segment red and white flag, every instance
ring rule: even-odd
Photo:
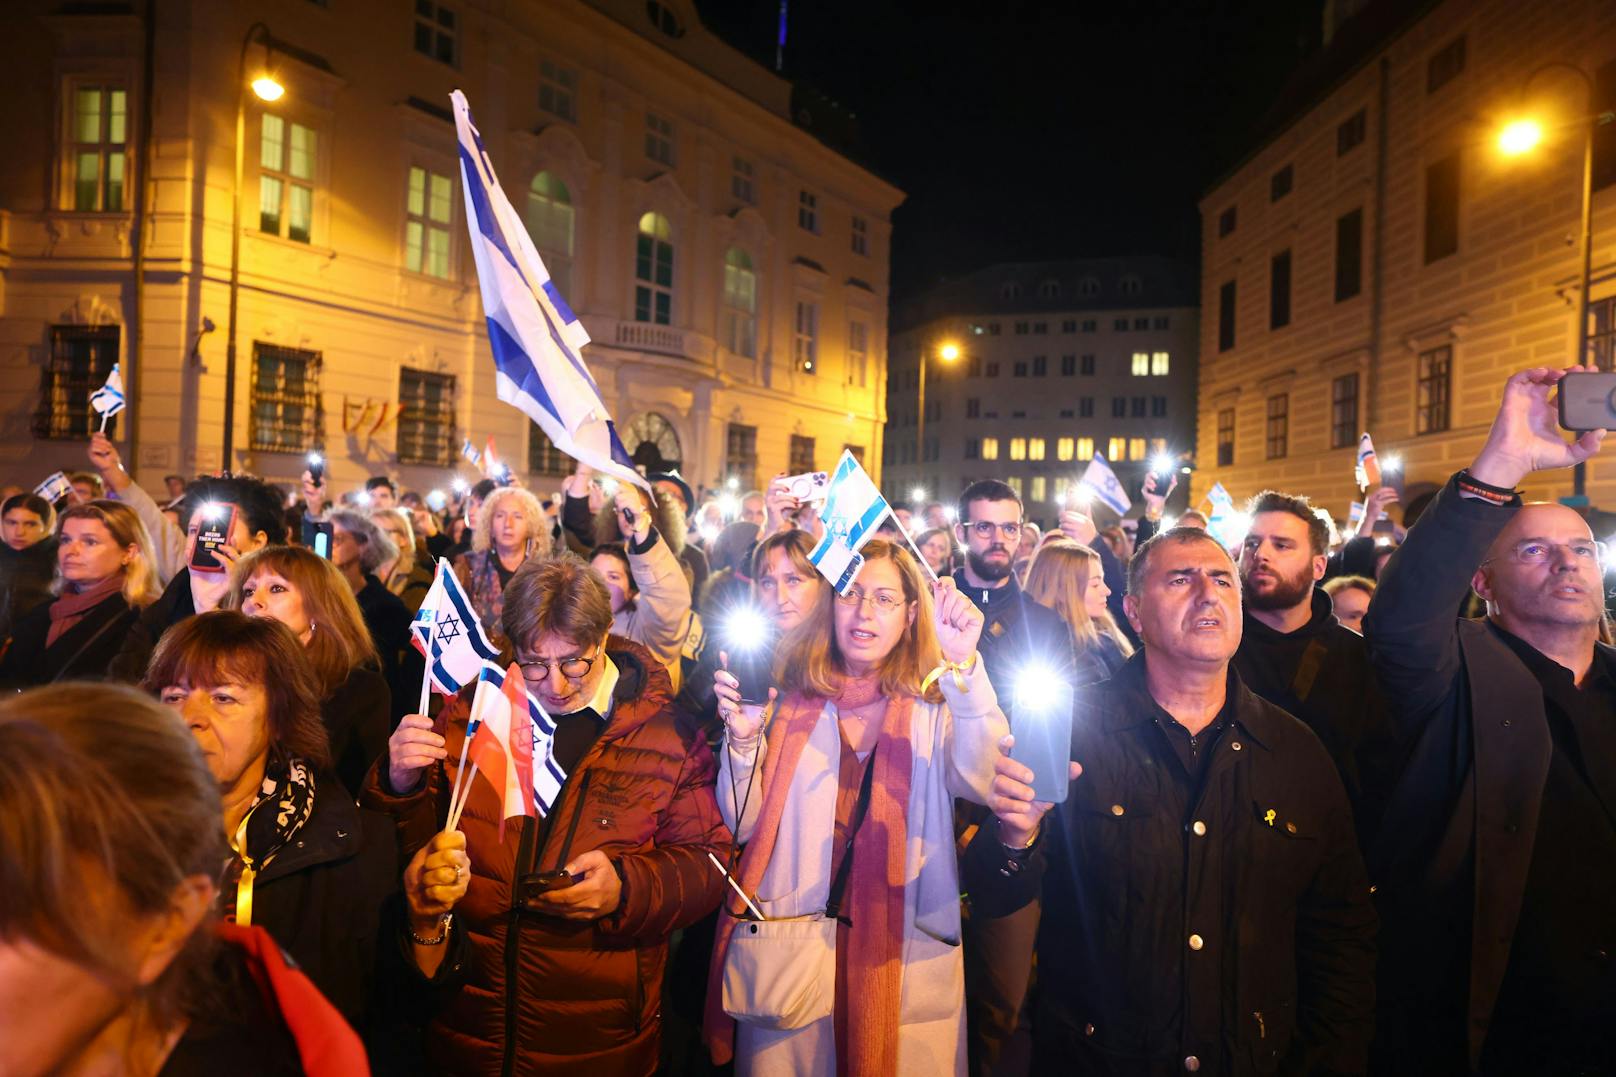
[[[533,775],[534,728],[530,710],[531,698],[526,691],[520,668],[513,663],[502,675],[493,667],[485,667],[485,674],[479,681],[468,722],[471,738],[468,755],[476,770],[491,785],[502,801],[501,838],[505,819],[521,816],[537,817]]]

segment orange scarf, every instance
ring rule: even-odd
[[[879,1077],[896,1074],[903,966],[908,806],[913,758],[911,735],[913,696],[889,697],[876,747],[868,813],[853,842],[853,860],[842,908],[850,922],[845,959],[853,996],[845,1001],[849,1071],[859,1077]],[[742,855],[735,878],[744,891],[754,895],[764,876],[787,808],[787,794],[800,756],[823,711],[825,700],[795,693],[784,700],[768,734],[768,750],[763,769],[764,796],[752,837]],[[731,891],[721,911],[713,953],[705,1018],[705,1035],[715,1063],[722,1065],[734,1057],[735,1022],[722,1008],[723,973],[733,930],[748,913]],[[837,701],[850,706],[861,685],[850,683]]]

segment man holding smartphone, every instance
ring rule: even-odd
[[[1363,1073],[1372,1030],[1375,914],[1345,792],[1329,755],[1306,726],[1248,690],[1230,664],[1243,634],[1239,579],[1227,552],[1203,530],[1174,527],[1141,546],[1130,563],[1126,611],[1144,646],[1112,680],[1081,690],[1072,739],[1075,778],[1063,805],[1034,803],[1030,770],[1006,754],[999,761],[992,802],[998,825],[983,828],[966,852],[961,875],[979,916],[1007,916],[1041,897],[1045,911],[1038,940],[1039,996],[1033,1016],[1033,1073],[1146,1074],[1260,1072]]]

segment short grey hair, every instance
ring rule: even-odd
[[[1159,546],[1171,544],[1180,545],[1198,542],[1210,543],[1228,558],[1233,566],[1233,559],[1221,543],[1208,532],[1195,527],[1177,526],[1153,536],[1137,548],[1128,565],[1127,574],[1127,595],[1138,595],[1142,589],[1152,555]]]
[[[393,539],[366,515],[348,510],[335,510],[329,514],[330,522],[341,527],[348,532],[360,546],[360,563],[362,571],[367,574],[372,573],[382,564],[399,557],[399,550]]]

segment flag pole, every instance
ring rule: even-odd
[[[904,537],[909,548],[914,554],[922,567],[931,578],[934,583],[940,582],[938,577],[919,550],[906,528],[895,517],[893,522],[898,523],[898,530]]]
[[[459,791],[457,801],[452,800],[450,811],[445,830],[452,832],[457,828],[472,786],[478,771],[477,765],[473,763],[469,776],[464,783],[463,789]],[[465,747],[463,743],[462,760],[462,766],[465,755]],[[469,736],[465,743],[469,743]]]
[[[102,411],[100,425],[98,432],[104,434],[109,416],[108,412]]]

